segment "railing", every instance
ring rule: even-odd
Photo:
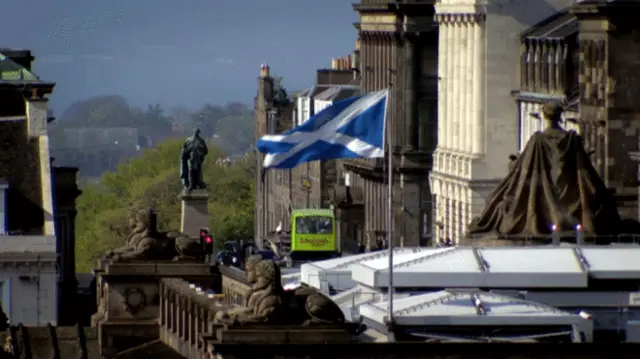
[[[200,337],[214,332],[213,327],[213,321],[222,297],[181,279],[163,278],[160,283],[160,339],[165,343],[185,357],[191,359],[201,359],[204,355],[204,345]]]

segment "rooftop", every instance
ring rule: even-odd
[[[539,303],[514,298],[493,293],[477,291],[453,291],[449,290],[429,293],[394,299],[394,321],[397,325],[406,326],[497,325],[566,325],[577,324],[583,320],[579,315],[567,312]],[[386,322],[386,318],[388,314],[388,300],[374,303],[368,303],[360,306],[360,315],[381,324]]]
[[[355,96],[359,93],[360,89],[358,86],[344,85],[336,85],[330,87],[313,98],[316,100],[334,102],[339,101]]]
[[[363,261],[374,260],[378,260],[384,263],[388,263],[388,251],[379,251],[341,257],[310,263],[306,263],[301,266],[301,282],[323,291],[327,291],[329,286],[336,290],[343,291],[353,288],[357,283],[352,280],[352,275],[351,266]],[[419,247],[417,248],[398,248],[394,249],[394,253],[398,255],[403,254],[431,252],[438,249],[431,248]]]
[[[18,64],[0,52],[0,81],[29,81],[40,82],[40,78],[36,75],[22,66]]]
[[[579,29],[579,23],[576,17],[567,10],[564,10],[553,15],[533,26],[520,35],[524,39],[550,39],[557,40],[564,39],[574,34],[577,34]]]
[[[640,279],[640,246],[548,246],[526,247],[492,247],[486,248],[452,247],[427,251],[398,253],[393,257],[394,286],[400,288],[449,288],[453,287],[494,288],[587,288],[589,278],[608,279]],[[381,258],[373,258],[355,263],[350,267],[353,281],[373,288],[386,288],[388,281],[388,261]]]

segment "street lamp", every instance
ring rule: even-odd
[[[576,243],[580,245],[583,245],[584,243],[584,235],[583,228],[581,224],[577,224],[575,227],[576,235]]]
[[[558,245],[560,244],[560,240],[558,231],[558,227],[556,224],[552,224],[554,225],[551,225],[551,229],[552,233],[551,234],[552,240],[552,244],[554,245]]]

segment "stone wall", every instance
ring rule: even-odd
[[[7,230],[12,231],[21,231],[25,233],[42,234],[45,216],[42,207],[42,199],[39,151],[38,138],[29,139],[27,133],[27,122],[23,120],[7,121],[3,119],[0,123],[0,176],[8,181],[10,186],[7,197],[8,216],[7,221]]]

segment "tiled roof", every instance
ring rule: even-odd
[[[22,66],[18,64],[6,56],[0,53],[0,81],[28,81],[41,82],[39,77]]]

